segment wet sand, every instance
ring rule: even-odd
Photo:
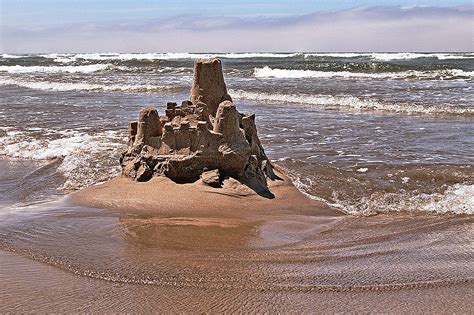
[[[343,214],[330,208],[326,204],[307,198],[294,186],[289,178],[280,170],[275,170],[276,173],[282,180],[269,181],[269,188],[276,198],[270,199],[262,197],[246,186],[231,178],[224,181],[223,188],[212,188],[198,181],[190,184],[177,184],[165,177],[156,177],[147,182],[136,182],[124,177],[117,177],[105,183],[87,188],[70,196],[69,201],[74,204],[91,207],[130,211],[159,213],[161,215],[187,215],[195,217],[210,216],[216,216],[224,218],[244,218],[249,219],[256,214],[273,213],[314,214],[338,216]]]
[[[75,275],[13,254],[0,251],[0,264],[2,268],[0,274],[2,302],[0,306],[0,312],[32,313],[37,312],[117,312],[146,313],[162,311],[167,312],[280,312],[362,312],[469,313],[473,308],[474,292],[471,284],[462,284],[445,287],[372,292],[273,292],[245,291],[238,289],[229,289],[225,290],[147,286],[108,282]]]
[[[259,135],[268,156],[290,170],[293,182],[306,193],[340,205],[346,213],[374,215],[363,217],[344,215],[302,195],[286,180],[274,184],[275,200],[262,199],[233,182],[219,191],[198,184],[178,186],[158,179],[153,185],[134,183],[121,179],[89,188],[64,201],[63,192],[88,187],[117,175],[121,171],[117,162],[125,145],[125,125],[144,104],[154,104],[163,113],[167,101],[188,99],[194,56],[182,58],[137,55],[137,59],[101,55],[115,64],[103,71],[83,71],[106,67],[91,56],[64,55],[61,63],[55,55],[2,58],[7,71],[0,76],[11,84],[2,85],[0,144],[0,312],[150,312],[154,311],[223,312],[347,312],[473,313],[474,250],[472,140],[472,102],[468,96],[472,89],[470,54],[429,56],[413,54],[401,61],[400,54],[289,56],[227,56],[225,63],[227,81],[240,111],[256,113]],[[357,80],[341,76],[296,79],[291,75],[270,79],[272,68],[301,74],[308,70],[336,72],[342,70],[356,73]],[[383,78],[366,65],[378,65],[387,76]],[[75,69],[74,73],[51,71],[63,65]],[[18,74],[18,65],[29,71]]]
[[[227,182],[222,189],[210,188],[199,183],[179,185],[168,180],[158,178],[146,183],[137,183],[121,177],[83,190],[62,201],[39,205],[25,212],[5,214],[0,222],[0,294],[2,298],[0,312],[151,312],[155,311],[182,312],[425,312],[433,313],[468,312],[474,307],[472,253],[473,219],[466,215],[437,215],[409,213],[356,217],[344,215],[304,196],[284,177],[284,181],[274,182],[271,187],[275,199],[264,199],[234,182]]]

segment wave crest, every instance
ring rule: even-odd
[[[229,92],[235,99],[245,99],[257,101],[290,103],[328,107],[345,108],[356,110],[369,110],[395,112],[413,114],[437,114],[460,115],[470,116],[474,114],[474,108],[450,106],[433,106],[413,104],[389,103],[383,103],[369,99],[361,99],[357,97],[349,95],[329,95],[289,94],[270,93],[258,92],[254,92],[239,90],[230,90]]]
[[[410,78],[417,79],[432,79],[436,80],[453,79],[472,79],[474,76],[474,71],[465,71],[458,69],[441,70],[431,71],[422,71],[412,70],[397,72],[369,73],[342,71],[325,71],[303,70],[284,69],[272,68],[266,66],[262,68],[254,68],[254,76],[258,78],[300,79],[303,78],[346,78],[350,79],[354,78],[361,79],[406,79]]]
[[[288,58],[300,56],[300,53],[253,53],[249,52],[247,53],[218,53],[214,54],[198,53],[98,53],[76,54],[59,54],[55,53],[39,55],[42,57],[52,59],[56,62],[67,63],[77,61],[78,59],[87,60],[99,60],[103,61],[108,60],[108,61],[115,60],[125,61],[138,60],[176,60],[206,58],[240,59],[259,58]]]
[[[110,64],[92,64],[90,65],[68,66],[23,66],[19,65],[9,66],[0,66],[0,72],[6,72],[11,74],[32,73],[82,73],[87,74],[106,70],[114,66]]]
[[[403,52],[398,53],[308,53],[304,54],[304,58],[319,57],[346,58],[368,58],[374,60],[382,61],[403,60],[409,60],[423,58],[435,58],[439,60],[445,60],[468,59],[474,59],[474,53],[450,53],[452,54],[444,53],[421,53]]]
[[[140,85],[118,84],[104,85],[100,84],[84,83],[51,82],[45,81],[39,82],[9,79],[0,79],[0,85],[14,85],[32,89],[50,91],[89,91],[94,92],[94,91],[117,92],[156,92],[181,89],[180,87],[175,85]]]
[[[64,176],[66,180],[62,188],[65,190],[73,190],[83,188],[108,179],[120,173],[120,166],[116,163],[110,163],[117,161],[125,141],[121,133],[113,131],[107,131],[93,134],[83,133],[78,131],[70,130],[55,132],[49,130],[48,133],[54,133],[57,139],[38,138],[26,131],[16,131],[8,128],[4,128],[6,135],[0,138],[0,155],[4,155],[9,157],[30,159],[35,160],[48,160],[56,158],[63,158],[58,169]],[[110,159],[110,156],[115,156],[115,159]]]
[[[407,211],[414,211],[429,212],[439,214],[447,214],[449,213],[474,215],[474,185],[454,184],[446,189],[445,193],[421,194],[381,193],[375,193],[368,197],[363,197],[358,204],[354,204],[348,203],[343,200],[338,200],[337,196],[335,196],[336,203],[332,205],[342,209],[349,214],[360,215],[371,215],[379,213],[383,213]]]

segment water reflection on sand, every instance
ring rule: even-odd
[[[473,219],[468,216],[392,215],[380,215],[367,218],[319,216],[277,213],[257,213],[250,218],[163,217],[159,215],[118,212],[77,207],[58,202],[25,211],[4,213],[0,225],[0,249],[47,264],[80,276],[104,280],[114,283],[131,283],[141,285],[226,289],[239,288],[248,290],[285,292],[364,291],[433,287],[471,283],[473,274],[472,255]],[[11,273],[12,281],[17,275]]]

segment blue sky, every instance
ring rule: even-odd
[[[176,16],[211,16],[256,17],[260,16],[273,17],[306,14],[319,11],[329,11],[345,9],[361,6],[426,6],[449,7],[466,4],[467,0],[337,0],[243,0],[239,1],[225,0],[124,0],[0,0],[3,7],[3,24],[13,26],[43,26],[74,23],[103,23],[120,21],[135,22],[145,19],[161,19]]]
[[[433,50],[454,51],[473,50],[474,27],[473,2],[453,0],[411,0],[364,0],[252,0],[233,1],[215,0],[134,0],[0,0],[1,20],[0,52],[69,51],[123,51],[132,52],[155,51],[304,51],[391,50],[404,51],[408,50],[427,51]],[[216,47],[210,36],[220,40],[222,46]],[[234,43],[237,38],[241,43]]]

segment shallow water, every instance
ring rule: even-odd
[[[474,197],[474,133],[472,97],[474,54],[305,54],[222,55],[227,85],[240,112],[256,112],[258,132],[268,156],[287,170],[297,187],[307,195],[351,216],[327,217],[285,213],[256,214],[244,219],[177,217],[109,211],[72,206],[63,200],[66,193],[110,179],[119,173],[118,157],[125,147],[127,122],[136,118],[138,110],[145,105],[155,105],[163,114],[165,102],[187,100],[192,78],[192,55],[154,54],[136,55],[62,54],[13,56],[3,55],[0,59],[0,262],[1,295],[7,310],[59,311],[86,310],[85,301],[97,311],[156,311],[156,300],[168,310],[260,310],[315,311],[311,306],[343,311],[404,311],[469,310],[472,305],[472,253]],[[419,308],[405,306],[404,301],[417,296],[422,301]],[[170,293],[189,303],[171,302]],[[13,292],[18,290],[30,298],[19,299]],[[34,281],[22,278],[23,271],[29,273]],[[63,284],[53,289],[54,280]],[[440,297],[429,301],[429,294]]]
[[[323,200],[348,213],[364,215],[392,211],[425,211],[437,213],[474,213],[473,163],[474,159],[473,88],[474,58],[473,53],[451,54],[385,53],[267,54],[221,54],[228,87],[240,112],[256,112],[259,133],[268,155],[289,170],[299,188],[313,198]],[[40,55],[3,55],[0,59],[0,154],[6,158],[16,157],[42,161],[57,157],[62,158],[56,170],[64,180],[58,178],[57,187],[66,192],[104,181],[119,173],[118,158],[125,145],[127,122],[136,118],[137,112],[144,105],[154,105],[163,113],[166,101],[180,101],[188,98],[192,77],[193,58],[209,55],[185,54],[44,54]]]
[[[327,217],[282,213],[256,214],[245,219],[204,218],[200,217],[161,217],[159,213],[142,215],[132,212],[118,212],[72,206],[58,201],[14,210],[0,215],[0,250],[3,310],[102,310],[129,311],[138,309],[148,312],[162,307],[166,310],[274,311],[310,310],[317,306],[328,310],[397,310],[466,311],[472,307],[472,284],[474,272],[472,264],[473,219],[466,215],[392,214],[367,217]],[[26,270],[35,283],[29,283],[21,274]],[[25,299],[11,293],[12,289],[25,294]],[[430,293],[437,295],[437,301],[428,302]],[[410,306],[403,303],[419,299],[419,304]],[[402,300],[398,300],[400,290],[408,293]],[[37,289],[42,286],[54,288],[42,292]],[[341,300],[359,301],[341,305]],[[48,293],[61,288],[54,296]],[[455,296],[445,296],[449,291]],[[270,304],[261,303],[266,299]]]
[[[29,209],[2,218],[0,243],[1,249],[13,252],[76,274],[114,282],[148,285],[208,288],[242,288],[255,290],[336,291],[389,290],[407,288],[432,287],[470,282],[474,271],[472,264],[472,219],[468,217],[382,216],[367,218],[325,218],[291,215],[261,216],[254,222],[212,218],[163,218],[159,216],[124,216],[113,212],[56,205],[46,211]]]
[[[141,312],[145,313],[158,312],[249,312],[253,313],[265,311],[272,312],[331,312],[402,312],[433,313],[457,311],[467,313],[472,309],[473,292],[471,284],[464,284],[433,288],[387,291],[335,292],[281,292],[251,291],[239,289],[206,289],[148,286],[107,282],[78,276],[52,268],[47,265],[36,263],[17,255],[0,252],[0,263],[5,271],[18,275],[13,282],[11,276],[5,277],[6,273],[0,273],[1,286],[0,291],[4,304],[0,305],[0,311],[19,312],[49,312],[53,309],[58,312]]]

